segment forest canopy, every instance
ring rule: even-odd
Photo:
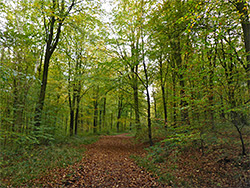
[[[250,115],[250,3],[246,0],[90,0],[0,0],[0,144],[1,148],[0,163],[4,170],[1,175],[7,185],[20,185],[28,181],[45,170],[45,164],[64,167],[80,159],[83,151],[81,144],[96,142],[96,135],[112,135],[126,132],[132,134],[139,143],[145,143],[149,146],[147,158],[138,160],[143,166],[153,171],[170,185],[183,186],[188,185],[188,180],[193,181],[189,185],[204,185],[206,177],[206,186],[233,187],[246,180],[250,162],[246,157],[249,153]],[[226,174],[216,184],[216,172],[219,177],[225,173],[236,174],[231,180],[230,175]],[[119,141],[120,145],[126,148],[122,140],[127,134],[123,134]],[[111,137],[102,138],[109,143],[117,138]],[[40,160],[43,153],[47,159]],[[195,169],[198,164],[204,167]],[[126,154],[135,150],[130,148]],[[179,179],[175,185],[173,179]],[[227,170],[222,170],[221,163]],[[195,165],[188,166],[196,161]],[[140,153],[142,149],[134,153]]]
[[[2,146],[20,146],[32,144],[47,144],[53,142],[60,135],[69,136],[89,134],[109,134],[113,132],[134,131],[137,137],[145,139],[151,146],[159,133],[165,138],[164,142],[172,141],[180,143],[198,141],[202,144],[205,137],[220,130],[227,131],[231,127],[237,132],[237,142],[242,154],[247,155],[244,137],[249,129],[250,81],[250,15],[249,2],[244,0],[210,0],[206,1],[134,0],[94,1],[74,0],[17,0],[7,1],[1,0],[0,5],[1,24],[0,31],[0,138]]]

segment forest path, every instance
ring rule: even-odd
[[[128,136],[125,133],[120,135],[112,136],[103,136],[95,143],[85,146],[87,149],[81,162],[71,166],[66,169],[56,170],[52,173],[49,180],[47,179],[48,183],[43,186],[50,187],[118,187],[165,187],[159,184],[156,179],[151,174],[135,164],[134,160],[129,157],[132,155],[142,155],[146,152],[142,149],[146,147],[141,144],[137,144],[133,142],[133,138]]]

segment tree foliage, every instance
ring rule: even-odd
[[[241,144],[243,156],[248,152],[244,140],[244,130],[249,128],[249,77],[250,71],[249,48],[249,3],[245,1],[224,1],[220,0],[200,1],[174,1],[168,0],[154,1],[142,0],[138,1],[116,0],[109,11],[105,11],[105,6],[99,1],[54,0],[48,1],[24,1],[14,0],[0,4],[2,26],[0,30],[0,75],[1,143],[4,147],[9,144],[48,143],[52,141],[60,134],[71,135],[90,133],[106,133],[130,130],[135,131],[138,137],[148,140],[152,146],[154,137],[160,134],[165,137],[165,141],[169,143],[169,138],[176,140],[199,140],[202,144],[204,135],[212,133],[219,129],[225,129],[227,124],[233,125],[238,133]]]

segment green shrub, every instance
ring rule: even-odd
[[[0,163],[1,167],[0,176],[4,182],[0,185],[5,186],[11,185],[15,187],[18,186],[26,185],[33,180],[38,178],[49,170],[58,167],[65,167],[81,160],[83,156],[85,149],[82,145],[85,144],[89,144],[97,140],[97,136],[93,137],[71,137],[73,138],[65,137],[57,138],[54,142],[49,145],[38,145],[26,147],[15,147],[10,148],[6,147],[1,149],[0,154],[0,158],[2,162]]]

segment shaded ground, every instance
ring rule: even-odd
[[[144,152],[143,147],[145,146],[133,143],[133,139],[125,134],[114,136],[105,136],[101,137],[99,141],[93,144],[85,146],[87,150],[81,162],[68,167],[67,169],[56,169],[50,173],[47,177],[44,177],[36,182],[37,183],[42,182],[42,186],[49,187],[120,187],[167,187],[158,183],[156,178],[151,174],[135,164],[135,162],[129,157],[132,155],[143,155]]]
[[[221,134],[212,135],[212,134],[206,136],[211,136],[204,143],[203,155],[200,141],[198,140],[181,145],[183,146],[177,145],[173,146],[162,143],[160,145],[152,147],[148,154],[151,157],[142,160],[141,164],[155,173],[170,185],[173,181],[173,187],[200,187],[208,188],[213,187],[246,188],[250,188],[250,159],[249,155],[250,151],[250,133],[244,135],[245,142],[248,155],[242,157],[241,145],[237,134],[229,130],[228,132],[225,131]],[[212,141],[211,137],[215,137],[216,139]]]

